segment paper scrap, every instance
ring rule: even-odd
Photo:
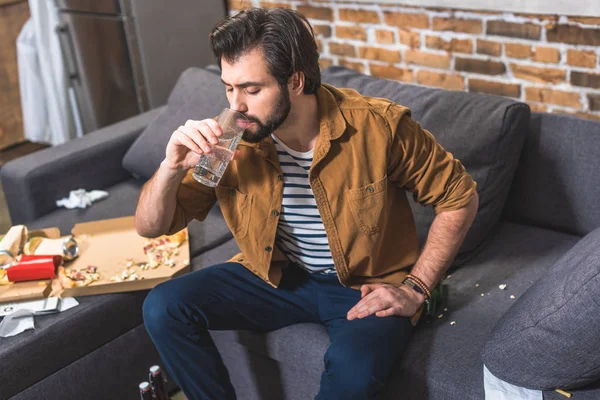
[[[35,329],[34,318],[35,312],[27,309],[20,309],[4,317],[4,318],[0,323],[0,337],[11,337],[28,330]],[[63,298],[60,303],[57,312],[65,311],[74,307],[79,304],[77,300],[73,298]]]
[[[62,199],[56,201],[57,207],[65,207],[69,209],[80,208],[86,208],[90,206],[93,202],[101,200],[108,197],[108,192],[99,190],[86,191],[85,189],[77,189],[70,192],[69,196]]]
[[[512,400],[516,399],[523,400],[543,400],[543,395],[542,391],[528,389],[510,384],[496,377],[489,371],[484,364],[484,382],[485,400]]]

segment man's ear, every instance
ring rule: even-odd
[[[290,78],[288,82],[289,88],[290,93],[292,93],[296,95],[299,95],[303,93],[304,86],[305,82],[305,76],[303,72],[294,72]]]

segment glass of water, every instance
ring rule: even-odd
[[[222,136],[218,137],[219,142],[211,147],[211,153],[201,155],[199,162],[195,167],[192,175],[198,182],[211,187],[217,186],[233,156],[233,154],[248,124],[248,119],[241,113],[226,107],[220,114],[217,120],[223,132]]]

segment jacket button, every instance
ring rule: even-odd
[[[368,186],[366,189],[369,193],[373,193],[374,192],[374,188],[372,186]]]
[[[272,251],[272,247],[270,246],[266,246],[265,249],[265,251],[270,252]]]
[[[274,216],[278,216],[279,214],[280,213],[276,210],[273,210],[271,214]]]
[[[283,175],[278,175],[277,178],[280,182],[281,181],[283,180]]]
[[[239,258],[238,257],[237,262],[242,262],[245,260],[243,258]]]

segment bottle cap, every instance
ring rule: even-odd
[[[141,392],[146,392],[151,390],[151,387],[149,383],[145,381],[139,384],[139,388]]]
[[[161,370],[159,366],[157,365],[155,365],[150,368],[150,372],[154,375],[155,375],[160,372],[161,372]]]

